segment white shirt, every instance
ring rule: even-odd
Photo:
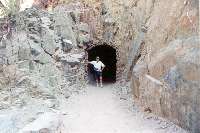
[[[100,61],[96,62],[98,61],[91,61],[90,64],[94,65],[94,67],[98,70],[96,71],[101,71],[101,68],[106,66]]]

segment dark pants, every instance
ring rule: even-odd
[[[102,77],[102,72],[98,71],[94,70],[96,71],[94,71],[96,80],[97,80],[101,79],[99,78]]]

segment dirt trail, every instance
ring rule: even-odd
[[[121,99],[116,95],[115,91],[116,91],[115,87],[111,85],[108,85],[102,88],[99,88],[92,86],[87,87],[84,93],[71,97],[67,102],[67,103],[62,105],[62,110],[68,113],[64,116],[65,132],[68,133],[185,133],[185,131],[179,129],[174,125],[167,124],[161,120],[150,117],[147,119],[145,115],[130,106],[129,101]]]

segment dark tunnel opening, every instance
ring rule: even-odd
[[[103,81],[105,83],[112,83],[116,82],[116,69],[117,71],[116,65],[117,61],[116,54],[116,49],[108,45],[98,45],[100,46],[96,46],[88,50],[88,61],[92,61],[96,60],[97,55],[98,56],[100,57],[100,61],[105,64],[106,67],[104,69],[102,73]],[[89,83],[95,83],[94,70],[92,65],[88,65],[88,73]]]

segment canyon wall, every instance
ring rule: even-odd
[[[199,56],[200,58],[199,29],[199,4],[198,0],[160,0],[131,0],[127,1],[123,0],[100,0],[92,1],[87,0],[83,1],[84,5],[90,9],[90,12],[86,11],[83,15],[85,19],[84,21],[89,24],[90,29],[94,29],[92,31],[93,38],[91,38],[92,42],[87,45],[96,45],[99,43],[105,43],[112,46],[117,49],[119,56],[117,66],[118,76],[122,78],[126,78],[131,81],[134,99],[143,110],[148,110],[160,116],[165,117],[184,128],[196,133],[200,130],[199,124],[200,125],[199,111],[200,100],[198,97],[200,93],[199,75],[200,71]]]
[[[53,110],[58,110],[60,104],[60,100],[64,98],[65,100],[69,98],[72,93],[78,93],[85,84],[84,76],[85,70],[83,63],[85,53],[83,49],[78,49],[77,39],[84,33],[81,32],[89,30],[86,23],[76,24],[72,18],[69,11],[65,11],[65,7],[56,7],[52,12],[36,7],[30,8],[6,18],[0,20],[1,25],[0,26],[1,30],[0,35],[0,81],[0,105],[1,121],[3,121],[0,127],[2,133],[17,132],[27,124],[31,123],[35,119],[40,118],[43,114],[53,119],[55,115]],[[48,128],[53,132],[58,124]],[[82,40],[88,40],[84,35]],[[89,37],[89,33],[84,34]],[[54,114],[48,114],[48,112],[52,112]]]
[[[127,78],[131,80],[132,84],[131,88],[132,88],[135,101],[141,106],[143,110],[147,110],[163,117],[167,118],[177,124],[196,133],[200,132],[200,120],[199,116],[200,112],[200,101],[199,97],[200,93],[200,83],[199,85],[200,77],[199,75],[200,71],[200,63],[199,25],[199,4],[198,0],[138,0],[125,1],[121,0],[114,1],[110,0],[105,0],[104,4],[107,10],[107,16],[116,23],[115,26],[118,26],[118,30],[116,34],[114,29],[110,31],[116,36],[111,40],[123,49],[122,52],[121,60],[126,67]],[[111,27],[105,27],[105,30]]]

